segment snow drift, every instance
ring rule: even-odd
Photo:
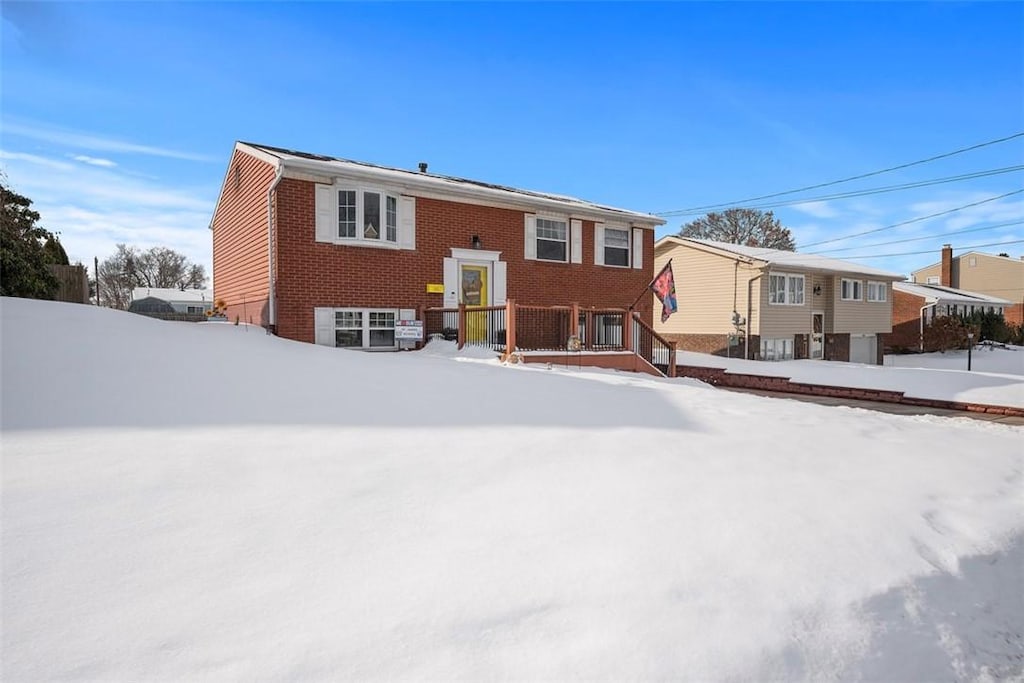
[[[245,326],[169,323],[82,306],[3,299],[2,304],[2,672],[4,680],[361,679],[930,679],[989,680],[1021,675],[1022,429],[959,419],[894,416],[734,394],[696,384],[624,374],[509,367],[443,350],[398,354],[348,352],[279,340]]]

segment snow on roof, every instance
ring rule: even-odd
[[[921,297],[927,300],[953,302],[973,304],[981,303],[995,305],[1010,306],[1011,302],[1006,300],[979,293],[967,291],[939,285],[905,282],[897,282],[892,284],[894,290]]]
[[[173,288],[157,288],[137,287],[132,290],[132,300],[138,300],[149,297],[160,299],[165,301],[188,302],[213,302],[213,294],[212,290],[206,289],[191,289],[181,290]]]
[[[294,167],[317,168],[323,173],[351,173],[365,176],[370,175],[382,181],[388,181],[428,189],[489,196],[519,202],[558,204],[563,209],[611,215],[641,223],[651,227],[664,224],[665,220],[654,215],[604,205],[565,195],[521,189],[458,177],[394,168],[363,162],[240,141],[238,144],[274,157],[285,165]]]
[[[755,260],[763,261],[769,265],[804,269],[809,270],[839,272],[872,276],[892,280],[903,280],[904,276],[856,263],[810,254],[759,247],[754,247],[701,239],[667,236],[658,241],[657,246],[667,242],[698,245],[724,251]]]

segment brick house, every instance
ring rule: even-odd
[[[942,247],[940,261],[911,273],[911,282],[923,284],[931,284],[986,295],[1011,302],[1004,312],[1005,319],[1009,322],[1020,325],[1024,320],[1024,256],[1015,259],[1005,255],[994,255],[973,251],[954,257],[951,245],[947,244]]]
[[[677,342],[680,349],[733,357],[766,360],[815,359],[882,364],[882,335],[891,331],[892,315],[891,286],[903,276],[846,261],[807,254],[670,236],[660,239],[655,246],[655,269],[659,269],[672,259],[679,312],[663,323],[655,321],[654,329],[666,339]]]
[[[893,305],[892,332],[884,337],[884,348],[894,350],[922,350],[924,327],[930,324],[937,317],[948,315],[968,316],[976,312],[998,313],[1004,315],[1013,302],[983,294],[956,289],[935,284],[925,284],[906,282],[893,283]]]
[[[415,172],[238,141],[234,148],[210,226],[213,234],[213,277],[215,298],[225,300],[228,315],[265,326],[278,335],[295,340],[368,349],[395,349],[395,322],[413,319],[426,308],[504,305],[507,299],[543,306],[577,304],[583,307],[628,307],[649,283],[653,267],[654,229],[665,221],[653,216],[563,196],[523,190],[427,172],[426,163]],[[649,324],[652,310],[647,305],[641,312]]]

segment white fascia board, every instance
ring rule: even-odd
[[[662,219],[652,215],[597,206],[574,201],[564,201],[553,198],[523,195],[514,191],[471,185],[429,175],[419,175],[411,172],[373,167],[334,161],[330,162],[291,158],[280,158],[279,162],[289,169],[299,169],[316,174],[362,182],[369,181],[390,187],[400,188],[415,196],[434,196],[440,198],[466,197],[487,201],[472,202],[495,206],[502,204],[521,210],[535,212],[539,209],[553,210],[586,220],[605,220],[612,218],[621,221],[628,221],[636,227],[654,228],[666,222]]]
[[[737,261],[748,264],[760,264],[756,267],[763,268],[771,264],[763,259],[757,259],[741,254],[698,242],[682,239],[676,236],[670,235],[661,238],[656,242],[655,247],[656,252],[672,248],[676,246],[680,246],[694,249],[725,258],[731,261]]]

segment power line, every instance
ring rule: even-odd
[[[658,216],[741,205],[751,202],[812,190],[861,179],[934,161],[977,149],[1007,141],[1024,136],[1024,132],[1019,132],[1009,136],[981,143],[924,159],[841,179],[790,190],[733,201],[694,207],[673,211],[656,213]]]
[[[964,209],[969,208],[1001,199],[1024,192],[1024,189],[1019,189],[1000,195],[940,212],[881,227],[844,236],[829,239],[804,245],[804,248],[826,244],[892,229],[917,222],[960,211]]]
[[[1024,165],[1014,166],[975,172],[959,175],[901,184],[826,195],[758,204],[744,207],[752,209],[765,209],[796,205],[818,201],[826,201],[886,193],[901,190],[918,188],[986,177],[1024,170]],[[675,211],[656,214],[663,217],[677,217],[702,214],[702,211]]]
[[[883,254],[874,254],[851,256],[845,256],[844,259],[853,260],[871,259],[924,254],[935,254],[935,249],[920,251]],[[1024,243],[1024,239],[975,245],[953,247],[954,251],[962,251],[982,248],[986,247],[999,246]]]
[[[1017,225],[1024,224],[1024,220],[1017,220],[997,224],[955,231],[945,232],[940,234],[924,236],[856,246],[830,249],[812,252],[803,252],[812,255],[817,255],[843,251],[847,251],[916,241],[931,240],[942,238],[949,236],[990,230]]]

